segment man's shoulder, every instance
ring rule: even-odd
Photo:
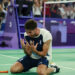
[[[40,28],[40,30],[41,34],[50,33],[50,31],[48,31],[48,30],[44,28]]]
[[[45,42],[49,40],[52,40],[52,36],[50,32],[51,31],[49,31],[46,29],[42,28],[41,30],[40,28],[40,34],[42,34],[43,38],[44,43]]]

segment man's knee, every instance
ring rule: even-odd
[[[17,62],[15,64],[11,66],[10,71],[12,73],[17,73],[22,72],[24,68],[23,67],[21,63]]]
[[[46,72],[42,70],[40,72],[40,70],[36,72],[40,75],[46,75]]]
[[[46,65],[40,64],[37,69],[37,73],[40,75],[48,75],[46,74],[47,72],[46,73],[47,66]]]
[[[17,73],[17,69],[13,66],[11,66],[10,71],[12,73]]]

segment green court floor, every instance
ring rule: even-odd
[[[62,48],[55,49],[54,47],[53,52],[53,57],[52,61],[56,63],[56,64],[60,66],[61,69],[59,73],[55,74],[52,75],[75,75],[75,48],[68,48],[70,49],[66,48],[60,49]],[[11,74],[10,71],[9,70],[11,65],[16,62],[16,60],[22,57],[23,56],[24,56],[23,50],[0,50],[0,71],[8,70],[9,72],[7,73],[0,73],[0,75],[38,75],[36,72],[36,68],[31,69],[30,71],[25,73]]]

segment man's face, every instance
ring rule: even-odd
[[[32,30],[26,30],[27,35],[33,38],[36,36],[36,29]]]

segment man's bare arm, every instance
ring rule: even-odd
[[[22,48],[23,49],[25,54],[30,55],[31,55],[32,51],[31,52],[30,47],[27,41],[25,46],[24,41],[24,39],[22,39],[20,40]]]
[[[36,50],[36,48],[31,49],[37,54],[43,57],[44,55],[45,57],[47,53],[50,45],[50,40],[49,40],[45,42],[43,46],[43,50],[41,51]]]

